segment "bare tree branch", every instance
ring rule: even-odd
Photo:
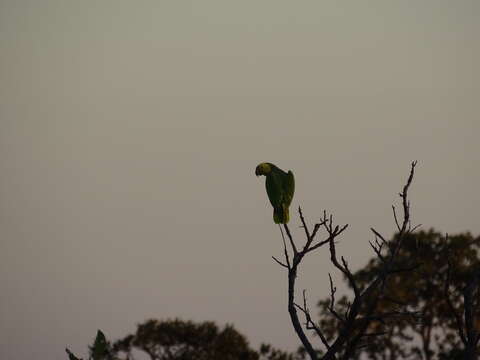
[[[336,287],[334,287],[332,278],[329,272],[330,290],[331,288],[330,294],[331,292],[330,298],[330,302],[328,306],[328,309],[332,315],[333,315],[342,323],[346,322],[345,321],[345,319],[343,318],[336,312],[335,307],[335,297]]]
[[[290,259],[289,256],[286,243],[285,237],[282,230],[281,226],[279,226],[282,237],[283,244],[284,248],[284,253],[285,259],[287,266],[288,269],[291,269]]]
[[[396,212],[396,209],[394,205],[392,205],[393,216],[394,216],[395,223],[397,227],[398,231],[401,231],[401,228],[399,223],[398,220]]]
[[[307,305],[306,296],[306,290],[303,290],[303,307],[298,305],[299,304],[295,304],[296,307],[304,313],[306,320],[306,328],[310,330],[314,330],[317,335],[328,350],[330,346],[326,338],[320,329],[315,323],[312,319]]]
[[[395,267],[395,260],[400,250],[404,236],[418,227],[411,227],[410,218],[410,202],[408,198],[408,191],[413,179],[416,163],[412,161],[409,175],[400,195],[402,200],[403,218],[400,224],[394,205],[392,209],[394,218],[399,234],[389,243],[379,232],[371,228],[375,236],[375,243],[370,242],[371,247],[380,260],[382,265],[375,278],[364,290],[360,288],[345,258],[337,255],[336,238],[347,229],[348,224],[341,226],[333,224],[333,215],[323,212],[323,216],[310,232],[301,208],[298,208],[301,226],[304,230],[306,239],[304,246],[299,251],[287,224],[283,226],[288,237],[293,258],[290,258],[285,237],[282,230],[282,236],[284,247],[285,263],[273,257],[276,262],[283,267],[288,269],[288,308],[292,324],[306,351],[312,360],[317,360],[318,356],[313,346],[307,337],[298,317],[297,310],[301,311],[305,317],[305,329],[314,331],[318,336],[327,350],[320,360],[336,360],[338,355],[343,351],[342,360],[351,359],[362,345],[360,341],[365,338],[385,335],[385,331],[366,332],[370,324],[375,321],[382,322],[388,318],[403,316],[420,316],[416,313],[407,310],[386,312],[376,312],[379,301],[385,297],[386,284],[390,274],[402,271],[410,271],[416,268],[418,264],[405,267]],[[299,266],[304,256],[326,244],[329,244],[330,260],[334,267],[344,275],[353,291],[353,302],[349,302],[347,311],[342,317],[335,309],[335,297],[336,289],[330,274],[330,301],[326,308],[340,324],[338,335],[330,344],[322,331],[312,318],[307,305],[305,291],[303,293],[303,307],[295,302],[295,282]],[[321,228],[327,233],[326,239],[315,243],[315,237]],[[382,253],[385,246],[385,254]]]
[[[317,360],[318,358],[315,350],[310,342],[307,337],[300,323],[296,309],[295,302],[295,283],[297,275],[297,271],[301,258],[299,253],[294,251],[293,262],[289,265],[288,278],[288,309],[293,326],[296,332],[307,352],[310,356],[312,360]],[[288,227],[285,223],[284,226],[291,240],[291,243],[293,243]],[[289,256],[285,248],[286,259]]]
[[[294,254],[297,254],[298,252],[297,248],[293,240],[290,230],[286,224],[284,224],[284,228],[285,230]],[[282,227],[279,224],[280,228]]]
[[[276,257],[272,256],[272,259],[276,261],[277,263],[283,267],[288,268],[286,269],[290,268],[285,264],[278,260]]]

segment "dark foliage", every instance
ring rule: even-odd
[[[463,359],[464,346],[459,335],[457,320],[452,308],[460,315],[464,310],[464,291],[471,278],[473,272],[480,264],[478,253],[480,237],[475,238],[469,233],[446,237],[433,230],[406,235],[397,259],[398,266],[407,267],[415,263],[419,264],[418,268],[409,272],[400,272],[392,275],[386,291],[387,296],[382,299],[378,305],[382,312],[393,312],[399,304],[408,304],[407,307],[416,309],[420,314],[419,318],[398,316],[387,319],[383,322],[373,323],[369,326],[369,333],[384,333],[384,336],[373,336],[360,352],[375,360],[418,359]],[[338,320],[329,312],[330,298],[319,301],[321,319],[320,324],[326,331],[327,338],[335,338],[338,327]],[[382,262],[375,256],[365,267],[354,274],[360,286],[367,286],[375,277]],[[478,287],[474,293],[473,316],[474,323],[478,325],[480,308]],[[348,307],[348,299],[344,296],[336,303],[336,311],[342,313]],[[448,296],[449,304],[445,291],[447,282],[449,286]]]
[[[212,322],[195,323],[191,321],[185,321],[178,319],[161,321],[152,319],[138,325],[137,332],[115,342],[112,347],[112,353],[116,359],[133,360],[133,349],[141,350],[147,354],[151,360],[294,360],[300,358],[290,354],[276,349],[269,345],[262,345],[259,351],[250,348],[246,337],[241,334],[231,325],[227,325],[222,329]]]
[[[93,345],[89,347],[91,360],[135,360],[134,350],[143,352],[152,360],[301,360],[305,359],[303,352],[291,353],[276,349],[269,344],[262,344],[258,351],[251,348],[246,338],[231,325],[226,325],[222,330],[213,322],[205,322],[197,323],[178,319],[162,321],[151,319],[137,326],[137,331],[133,334],[128,335],[112,344],[107,341],[103,333],[99,330]],[[70,350],[66,349],[70,360],[83,360],[76,357]]]

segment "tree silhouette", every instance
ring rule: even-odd
[[[251,360],[256,359],[254,351],[249,348],[246,338],[229,325],[220,330],[213,322],[195,323],[191,321],[183,321],[179,319],[160,321],[152,319],[138,325],[136,333],[128,336],[114,343],[112,352],[118,356],[123,352],[126,359],[133,359],[132,350],[137,348],[148,354],[151,360],[204,360],[209,359],[214,360],[219,359]]]
[[[112,347],[113,359],[134,360],[133,349],[140,350],[147,354],[151,360],[294,360],[302,358],[299,354],[295,355],[276,349],[269,345],[263,344],[258,351],[252,349],[249,345],[246,337],[241,334],[231,325],[227,325],[222,329],[212,322],[195,323],[191,321],[185,321],[178,319],[161,321],[152,319],[138,325],[136,333],[131,334],[115,342]]]
[[[231,325],[226,325],[222,330],[213,322],[205,322],[197,323],[178,319],[162,321],[151,319],[137,326],[136,332],[112,343],[107,340],[103,332],[99,330],[92,346],[89,346],[90,360],[135,360],[134,350],[142,351],[152,360],[218,360],[222,359],[229,360],[304,360],[305,356],[301,349],[295,353],[290,353],[275,348],[267,344],[261,344],[258,351],[251,348],[246,338]],[[66,351],[70,360],[83,360],[76,356],[67,347]]]
[[[110,346],[104,334],[101,330],[98,330],[93,345],[89,347],[90,355],[89,360],[106,360],[111,358]],[[66,351],[69,357],[69,360],[82,360],[74,355],[67,347]]]
[[[480,267],[478,259],[473,262],[465,264],[465,259],[460,257],[460,263],[455,264],[450,256],[448,260],[447,275],[445,283],[445,298],[451,312],[455,318],[455,323],[457,332],[464,347],[460,353],[465,360],[477,360],[480,352],[479,346],[480,336]],[[452,284],[453,274],[457,274],[459,270],[463,276],[460,281],[454,284],[455,292],[461,294],[460,306],[456,306],[449,291]],[[457,258],[458,254],[454,254],[453,259]],[[462,271],[466,265],[466,271]]]
[[[479,320],[478,313],[479,309],[478,279],[475,274],[480,263],[479,253],[480,237],[475,238],[468,233],[445,237],[440,233],[432,230],[406,234],[403,245],[396,262],[401,266],[405,267],[415,261],[421,265],[409,273],[400,272],[392,275],[388,287],[388,295],[396,301],[384,297],[377,306],[384,312],[393,312],[397,302],[419,310],[421,321],[416,321],[410,317],[387,318],[383,323],[371,324],[369,331],[384,332],[385,336],[373,337],[366,347],[362,348],[359,352],[368,355],[368,359],[377,360],[412,359],[464,359],[462,348],[466,348],[469,339],[478,343],[478,331],[476,337],[470,330],[470,339],[467,335],[469,331],[464,331],[464,340],[459,334],[459,323],[462,329],[467,322],[461,319],[465,302],[464,298],[467,288],[467,308],[470,301],[471,314],[469,318]],[[330,315],[330,298],[319,301],[320,313],[320,323],[326,334],[327,339],[335,338],[339,324],[338,320]],[[365,286],[373,280],[382,264],[376,256],[362,269],[353,274],[360,285]],[[336,310],[341,313],[347,308],[347,297],[343,296],[337,303]],[[400,235],[396,234],[390,244]],[[475,328],[473,321],[470,329]]]

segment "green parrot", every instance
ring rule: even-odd
[[[269,163],[260,163],[256,168],[255,173],[257,176],[264,175],[266,178],[265,186],[270,202],[273,207],[273,219],[276,224],[285,224],[289,222],[289,206],[293,198],[295,186],[294,176],[292,171],[285,172],[273,164]]]

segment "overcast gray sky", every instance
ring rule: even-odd
[[[267,160],[295,172],[297,188],[292,208],[301,206],[312,221],[326,209],[334,213],[338,222],[351,224],[341,241],[340,250],[355,270],[372,256],[368,243],[371,225],[390,237],[394,230],[390,207],[406,178],[411,160],[420,161],[411,193],[413,221],[445,232],[480,231],[478,219],[480,82],[480,3],[476,1],[234,1],[72,1],[0,0],[0,358],[9,360],[38,359],[65,359],[65,345],[82,355],[99,327],[112,339],[128,334],[144,319],[173,317],[233,324],[256,345],[263,341],[291,350],[299,344],[286,313],[286,274],[270,258],[281,253],[281,242],[264,189],[264,179],[253,176],[257,163]],[[332,271],[324,250],[307,261],[299,279],[299,289],[308,288],[311,305],[328,294],[328,271]],[[292,230],[301,239],[297,216],[292,212]]]

